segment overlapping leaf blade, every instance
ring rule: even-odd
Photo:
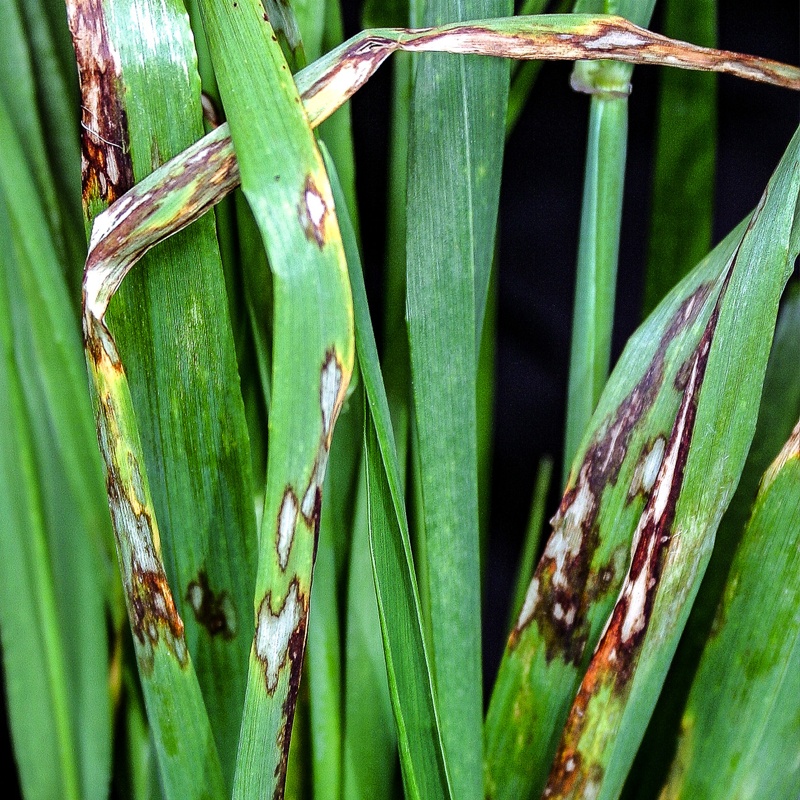
[[[509,64],[460,56],[443,61],[430,54],[418,58],[414,71],[409,134],[406,245],[407,265],[407,308],[415,422],[419,433],[420,483],[424,524],[425,594],[430,603],[432,665],[454,793],[465,800],[482,796],[482,738],[481,617],[477,442],[477,366],[494,246],[509,76]],[[424,26],[467,19],[502,16],[514,10],[506,0],[477,0],[465,3],[436,0],[424,4],[418,18]]]
[[[111,310],[111,324],[130,375],[131,394],[143,445],[142,470],[153,479],[154,510],[163,531],[164,557],[177,607],[186,626],[186,641],[193,658],[229,782],[232,776],[244,690],[244,667],[249,640],[247,626],[253,586],[255,532],[248,447],[220,259],[211,216],[165,244],[124,285]],[[189,21],[182,3],[133,0],[129,3],[68,4],[83,96],[84,204],[88,218],[202,135],[199,80]],[[153,679],[150,697],[169,691]],[[171,748],[161,738],[162,756]]]
[[[797,580],[800,551],[800,423],[763,479],[751,516],[737,551],[721,605],[718,610],[715,631],[709,639],[684,714],[676,758],[667,784],[660,796],[665,800],[681,798],[741,798],[753,796],[792,797],[800,787],[800,765],[796,756],[800,730],[797,677],[800,672],[800,584]]]
[[[283,790],[294,709],[304,653],[311,578],[323,480],[335,421],[342,404],[353,366],[352,311],[343,250],[327,177],[293,80],[265,14],[257,0],[238,3],[236,7],[210,0],[201,3],[210,49],[237,152],[244,191],[262,234],[273,274],[274,328],[267,481],[254,605],[256,628],[250,654],[248,683],[234,790],[234,797],[279,793]]]
[[[795,369],[797,346],[800,339],[800,288],[795,282],[785,293],[766,372],[756,432],[739,484],[717,532],[712,555],[657,705],[626,785],[625,797],[647,798],[657,792],[663,784],[673,757],[683,711],[701,656],[712,630],[715,613],[727,581],[732,561],[755,500],[759,484],[764,472],[790,434],[794,420],[800,413],[800,373]]]
[[[616,797],[620,792],[660,690],[713,547],[717,526],[738,482],[754,432],[766,366],[781,294],[793,268],[800,240],[795,227],[800,176],[800,130],[795,135],[764,194],[730,263],[725,265],[712,312],[681,374],[682,397],[646,507],[633,535],[630,566],[616,602],[571,709],[548,782],[553,797],[575,797],[584,791],[595,790],[601,798]]]
[[[39,192],[4,103],[0,102],[0,190],[4,248],[0,277],[3,306],[3,404],[5,441],[2,447],[3,550],[8,553],[0,580],[4,588],[0,606],[9,707],[21,779],[26,792],[101,798],[108,789],[111,756],[106,609],[119,620],[119,593],[110,561],[110,529],[98,460],[85,449],[94,438],[80,355],[80,345],[64,275]],[[42,753],[47,753],[53,772],[41,768]]]

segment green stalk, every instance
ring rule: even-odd
[[[591,102],[579,247],[571,348],[563,477],[566,482],[575,455],[608,376],[616,289],[616,280],[627,144],[627,98],[613,93],[625,94],[630,71],[613,66],[594,76],[608,94],[593,94]],[[616,70],[619,82],[612,82],[611,70]]]

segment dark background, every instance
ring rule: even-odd
[[[505,642],[508,607],[538,459],[545,453],[556,457],[554,475],[559,477],[566,394],[567,370],[589,98],[569,90],[570,65],[551,63],[543,67],[528,105],[507,145],[499,221],[499,291],[491,536],[484,621],[485,683],[488,695]],[[791,137],[800,117],[797,94],[723,76],[719,80],[719,137],[714,244],[753,208]],[[636,67],[630,104],[630,124],[613,359],[640,321],[642,281],[650,203],[657,68]],[[384,67],[352,101],[357,156],[358,186],[365,270],[373,309],[379,309],[386,198],[386,160],[391,69]],[[798,64],[798,4],[789,0],[763,0],[757,3],[737,0],[719,3],[719,46]],[[0,691],[0,750],[7,764],[6,797],[19,796]],[[345,0],[345,22],[348,35],[359,31],[359,0]],[[547,513],[552,515],[558,503],[558,489],[553,487]],[[651,28],[661,30],[660,15],[657,9]]]

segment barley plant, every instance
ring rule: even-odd
[[[740,799],[800,797],[800,291],[793,269],[800,245],[800,131],[789,141],[756,206],[712,248],[717,73],[776,86],[771,95],[800,89],[800,68],[717,49],[715,0],[665,0],[651,32],[655,0],[524,0],[371,0],[343,5],[365,28],[348,40],[336,0],[4,0],[0,52],[0,611],[5,704],[19,790],[24,798],[312,798],[316,800]],[[588,127],[575,291],[563,451],[540,463],[508,621],[502,663],[485,693],[481,650],[491,488],[493,356],[497,332],[498,202],[505,140],[536,92],[542,61],[573,61],[569,91],[587,94]],[[656,65],[659,83],[649,244],[641,323],[610,370],[631,85],[636,64]],[[386,218],[368,223],[387,238],[380,280],[364,276],[350,100],[383,63],[390,121]]]

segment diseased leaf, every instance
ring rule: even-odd
[[[528,797],[542,791],[572,699],[622,583],[629,555],[631,538],[655,480],[680,403],[682,367],[697,346],[725,268],[735,252],[745,229],[741,225],[672,293],[631,338],[609,380],[575,460],[560,507],[552,522],[553,528],[509,640],[492,697],[486,721],[487,763],[487,794],[494,798]]]
[[[250,655],[245,704],[234,785],[234,798],[283,794],[294,710],[304,654],[314,552],[318,530],[322,488],[335,421],[344,400],[354,361],[352,309],[344,253],[327,176],[295,85],[268,20],[258,0],[241,0],[235,6],[216,0],[204,0],[200,4],[222,98],[236,146],[244,193],[260,229],[273,275],[274,321],[267,477],[254,605],[255,630]]]
[[[797,691],[797,677],[800,672],[800,583],[797,579],[800,562],[800,422],[763,478],[752,514],[737,551],[712,635],[705,649],[682,721],[678,750],[662,799],[695,798],[794,797],[800,787],[800,763],[797,758],[797,746],[800,741],[800,698]]]
[[[790,144],[710,299],[714,306],[693,349],[678,375],[681,397],[679,410],[669,433],[649,498],[632,537],[630,566],[570,711],[546,788],[552,797],[577,797],[586,791],[595,791],[600,799],[618,796],[643,735],[710,556],[718,524],[738,482],[753,435],[779,300],[797,257],[798,238],[793,231],[800,187],[800,130]]]
[[[662,786],[673,757],[682,714],[702,653],[712,629],[715,611],[720,601],[734,555],[754,503],[761,477],[790,434],[794,420],[800,415],[800,371],[795,369],[800,331],[800,288],[796,283],[785,293],[767,368],[756,430],[751,448],[735,493],[722,519],[715,540],[713,552],[648,729],[626,785],[626,797],[652,797]]]
[[[255,532],[248,444],[223,276],[213,220],[211,216],[165,244],[124,284],[109,313],[110,322],[130,377],[130,392],[137,421],[129,421],[134,452],[141,434],[143,460],[137,466],[152,481],[154,526],[162,531],[164,565],[200,684],[216,738],[227,782],[232,780],[243,699],[255,563]],[[88,219],[202,135],[199,77],[188,16],[179,0],[75,3],[69,0],[68,9],[82,92],[83,200]],[[171,747],[161,738],[162,758]]]

